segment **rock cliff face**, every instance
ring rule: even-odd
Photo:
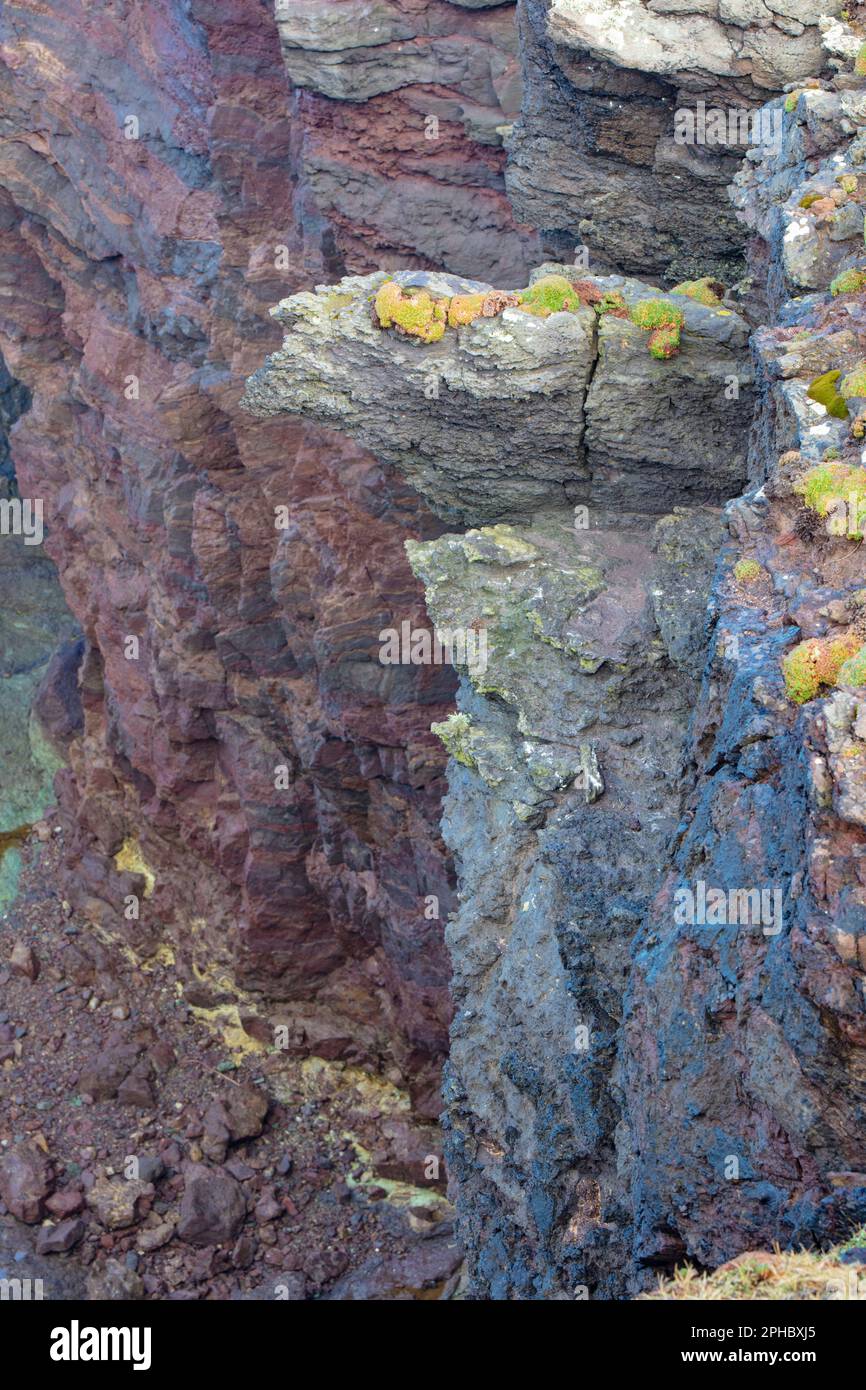
[[[326,0],[277,0],[276,14],[286,67],[298,89],[293,110],[298,125],[299,171],[306,205],[327,218],[336,250],[358,274],[384,266],[446,267],[453,272],[518,284],[540,257],[534,229],[517,223],[505,191],[503,138],[520,109],[521,91],[515,7],[510,3],[465,4],[446,0],[387,0],[371,5],[364,0],[343,0],[336,6]]]
[[[710,657],[687,748],[685,816],[674,840],[672,862],[641,933],[627,997],[626,1067],[640,1161],[634,1188],[637,1249],[652,1251],[660,1231],[674,1231],[697,1260],[712,1266],[744,1246],[827,1244],[866,1216],[866,1179],[859,1156],[864,1026],[862,934],[865,928],[862,673],[855,664],[812,673],[812,658],[839,643],[841,654],[862,645],[862,424],[856,422],[863,355],[863,148],[864,82],[846,74],[786,99],[782,140],[764,148],[739,177],[733,197],[762,237],[754,245],[754,271],[766,268],[777,322],[754,335],[759,400],[750,453],[751,488],[729,509],[729,531],[713,593]],[[704,928],[671,919],[675,888],[699,880],[729,893],[747,885],[778,890],[777,917],[750,932],[718,915]],[[815,399],[815,378],[837,372],[848,400]],[[747,582],[738,584],[736,563],[753,561]]]
[[[866,1181],[859,1158],[864,1034],[864,753],[861,444],[865,434],[863,79],[850,73],[860,36],[808,4],[425,0],[203,4],[70,5],[7,5],[0,23],[0,347],[10,370],[0,390],[21,495],[45,500],[47,546],[83,640],[66,642],[52,663],[38,705],[65,767],[56,781],[69,855],[64,889],[80,919],[173,967],[190,1005],[224,1009],[263,1040],[285,1020],[289,1050],[381,1069],[409,1086],[418,1115],[433,1117],[453,1007],[443,1123],[474,1295],[497,1298],[628,1297],[685,1256],[710,1266],[756,1244],[831,1242],[866,1218]],[[723,141],[676,135],[713,107],[735,118]],[[422,657],[383,663],[383,634],[409,626]],[[461,640],[442,664],[422,656],[433,627]],[[743,118],[757,114],[761,136],[741,170]],[[770,315],[755,332],[738,310],[765,301]],[[61,607],[39,653],[70,630]]]
[[[68,894],[84,917],[126,937],[143,956],[170,944],[190,998],[205,1005],[228,997],[226,977],[233,974],[246,989],[294,1001],[292,1046],[373,1063],[389,1059],[410,1076],[420,1105],[435,1112],[448,1009],[440,923],[423,915],[429,894],[450,906],[450,874],[437,826],[443,757],[428,725],[449,708],[450,675],[411,668],[371,675],[366,655],[381,626],[423,613],[420,592],[401,551],[404,536],[433,534],[424,508],[406,487],[349,444],[290,422],[259,424],[237,409],[243,380],[278,339],[267,305],[343,262],[325,217],[308,217],[296,173],[303,131],[293,119],[275,22],[261,3],[183,6],[167,1],[150,5],[5,7],[1,26],[0,247],[4,288],[0,340],[11,370],[33,399],[13,430],[13,448],[22,494],[44,500],[49,550],[86,641],[79,674],[85,730],[73,738],[58,789],[74,843]],[[124,921],[123,900],[132,892],[144,903],[138,922]],[[255,1013],[256,997],[241,995],[242,1012]],[[373,263],[389,242],[383,229]]]
[[[862,441],[866,384],[860,296],[863,287],[862,82],[842,73],[771,102],[761,113],[768,138],[746,163],[732,197],[757,235],[750,249],[752,275],[776,320],[754,334],[755,412],[745,323],[724,304],[686,304],[680,352],[658,361],[647,354],[639,305],[659,298],[634,280],[576,276],[573,265],[543,265],[531,284],[565,276],[575,296],[548,317],[479,283],[411,272],[355,278],[283,302],[274,312],[288,331],[282,348],[250,382],[246,400],[259,414],[288,409],[347,431],[406,475],[456,533],[406,547],[438,629],[485,631],[485,664],[462,662],[457,712],[436,729],[452,756],[443,826],[460,874],[459,908],[447,926],[456,1008],[446,1086],[448,1152],[476,1294],[498,1298],[624,1296],[685,1257],[710,1267],[749,1247],[831,1243],[866,1218],[866,1180],[856,1154],[863,1038],[863,721]]]
[[[713,273],[730,283],[742,273],[743,238],[725,190],[750,142],[754,109],[772,92],[819,73],[825,65],[817,14],[838,12],[840,5],[817,7],[792,0],[788,8],[718,3],[647,4],[600,0],[522,0],[519,7],[525,95],[521,115],[508,139],[507,187],[517,215],[541,230],[545,251],[570,259],[574,245],[587,247],[592,268],[675,281]]]
[[[448,926],[456,1011],[447,1086],[450,1162],[479,1289],[494,1297],[570,1297],[580,1285],[612,1297],[631,1287],[630,1205],[621,1180],[629,1151],[618,1054],[633,937],[657,885],[658,867],[678,817],[679,750],[701,674],[704,612],[721,522],[717,503],[743,485],[751,388],[747,325],[734,312],[676,296],[684,321],[680,354],[667,361],[650,356],[647,332],[622,313],[597,313],[591,303],[623,303],[635,316],[660,298],[638,282],[614,278],[581,282],[585,303],[541,319],[517,305],[445,331],[432,345],[378,325],[379,294],[395,283],[404,296],[441,296],[454,318],[467,295],[485,296],[492,287],[412,272],[351,279],[283,302],[274,313],[289,329],[283,347],[248,384],[247,403],[260,414],[285,409],[347,429],[410,477],[445,519],[494,523],[407,547],[438,631],[485,630],[487,647],[483,670],[464,663],[457,713],[436,728],[452,755],[444,825],[459,867],[461,907]],[[566,284],[567,266],[544,265],[531,277],[534,285]]]

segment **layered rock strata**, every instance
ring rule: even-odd
[[[419,499],[359,449],[290,421],[259,424],[237,409],[243,380],[279,338],[265,311],[275,299],[310,282],[336,253],[325,219],[308,213],[298,181],[287,85],[274,18],[258,3],[180,6],[163,0],[148,6],[5,7],[0,76],[0,341],[11,370],[33,399],[12,433],[12,449],[23,493],[44,499],[49,551],[86,642],[79,670],[84,732],[61,704],[54,712],[70,761],[58,784],[70,852],[69,899],[83,920],[122,937],[142,957],[170,950],[190,1002],[206,1007],[232,1003],[254,1018],[263,997],[290,1001],[291,1049],[401,1068],[423,1109],[435,1113],[448,1010],[441,922],[424,915],[428,897],[451,904],[450,872],[437,825],[444,759],[428,725],[450,707],[454,673],[375,665],[378,629],[406,618],[423,621],[421,593],[402,552],[403,537],[437,533]],[[128,895],[139,898],[138,919],[123,917]]]
[[[443,0],[387,0],[372,6],[359,0],[342,0],[338,6],[319,0],[277,0],[275,10],[286,68],[297,89],[294,104],[301,198],[311,217],[326,217],[335,251],[347,269],[362,273],[381,267],[442,268],[507,284],[524,283],[529,267],[540,259],[537,233],[516,220],[505,191],[503,137],[520,110],[521,88],[515,6],[510,3],[461,4]]]

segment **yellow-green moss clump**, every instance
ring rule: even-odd
[[[734,566],[734,577],[738,583],[747,584],[753,584],[763,576],[765,572],[760,564],[753,559],[741,559]]]
[[[798,644],[783,659],[782,666],[787,694],[798,705],[815,698],[822,686],[832,686],[836,684],[840,672],[851,657],[856,655],[860,646],[860,640],[852,634],[837,638],[812,638]]]
[[[787,94],[784,104],[784,109],[786,113],[792,113],[795,109],[801,93],[800,89]]]
[[[837,418],[847,418],[848,410],[844,398],[839,391],[837,384],[841,375],[839,369],[825,373],[813,380],[807,391],[808,397],[825,407],[827,413]]]
[[[677,285],[672,289],[671,293],[684,295],[707,307],[716,308],[721,304],[725,289],[723,284],[712,277],[707,276],[696,280],[683,282]]]
[[[598,303],[593,306],[599,317],[606,315],[622,318],[629,318],[628,308],[624,298],[619,291],[609,291],[602,296]]]
[[[845,660],[838,672],[836,680],[836,686],[850,686],[857,687],[866,685],[866,644],[864,644],[856,654]]]
[[[449,326],[456,327],[468,325],[483,314],[486,292],[481,292],[472,294],[459,294],[452,297],[449,306],[447,320]]]
[[[846,401],[850,399],[866,397],[866,360],[861,360],[842,380],[839,387],[839,392]]]
[[[828,519],[828,533],[834,535],[846,535],[854,539],[862,538],[866,524],[866,469],[837,462],[823,462],[802,475],[794,484],[794,491],[803,497],[805,505],[820,516]]]
[[[445,331],[448,306],[447,301],[434,299],[427,290],[421,289],[407,295],[396,281],[387,281],[380,288],[375,297],[374,306],[380,326],[384,329],[393,327],[408,335],[417,337],[427,344],[442,339]]]
[[[662,360],[669,359],[679,351],[681,330],[686,320],[683,311],[667,299],[647,299],[635,305],[631,312],[631,319],[637,326],[650,332],[649,351],[653,357]]]
[[[858,292],[866,285],[866,270],[855,269],[851,268],[841,272],[831,281],[830,292],[835,297],[839,295]]]
[[[866,76],[866,42],[859,49],[854,62],[854,71],[857,76]]]
[[[470,718],[464,713],[457,712],[451,714],[445,721],[431,723],[431,732],[438,736],[449,754],[458,762],[471,769],[476,769],[476,761],[471,752],[470,737],[472,727]]]
[[[572,283],[563,276],[557,275],[548,275],[540,278],[520,294],[520,308],[525,312],[541,317],[547,317],[552,313],[577,310],[581,304],[580,295]]]

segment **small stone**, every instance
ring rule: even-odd
[[[204,1246],[229,1242],[236,1237],[246,1215],[246,1205],[242,1190],[234,1178],[222,1168],[210,1168],[200,1164],[189,1164],[186,1169],[184,1191],[180,1206],[179,1236],[190,1244]]]
[[[53,1166],[48,1156],[33,1143],[24,1143],[10,1148],[0,1159],[0,1198],[14,1217],[25,1223],[34,1224],[43,1218],[47,1198],[53,1190],[55,1178]]]
[[[239,1237],[232,1252],[232,1262],[235,1268],[246,1269],[253,1264],[255,1257],[255,1242],[249,1234],[244,1234]]]
[[[87,1194],[87,1205],[94,1213],[100,1224],[108,1231],[123,1229],[134,1224],[138,1218],[138,1209],[141,1198],[153,1192],[150,1186],[136,1179],[123,1179],[115,1180],[105,1177],[101,1177],[96,1180]]]
[[[172,1238],[175,1230],[175,1221],[164,1221],[155,1226],[143,1229],[137,1234],[137,1243],[139,1250],[143,1253],[148,1253],[161,1248]]]
[[[56,1191],[46,1199],[45,1206],[49,1213],[61,1220],[79,1214],[84,1208],[84,1194],[80,1189],[70,1187]]]
[[[283,1210],[280,1204],[276,1199],[272,1191],[264,1193],[255,1208],[255,1215],[258,1222],[263,1224],[274,1220],[278,1217],[283,1215]]]
[[[156,1103],[152,1086],[149,1077],[144,1070],[136,1068],[121,1082],[117,1092],[117,1099],[121,1104],[133,1106],[142,1109],[153,1109]]]
[[[87,1290],[88,1298],[93,1301],[138,1301],[144,1298],[144,1285],[140,1276],[116,1259],[107,1259],[104,1263],[94,1267],[87,1281]]]
[[[143,1155],[138,1158],[138,1171],[137,1176],[145,1183],[153,1184],[157,1182],[165,1175],[166,1167],[163,1157],[159,1155],[153,1156]]]
[[[233,1087],[230,1094],[212,1103],[205,1114],[203,1146],[205,1154],[216,1162],[223,1162],[229,1144],[260,1135],[268,1110],[268,1097],[257,1088],[250,1086]]]
[[[15,942],[10,958],[10,966],[13,972],[23,976],[35,982],[40,972],[40,963],[33,949],[22,942]]]
[[[41,1255],[64,1252],[70,1249],[82,1239],[85,1233],[85,1224],[78,1216],[60,1222],[56,1225],[44,1226],[40,1229],[36,1243],[36,1254]]]
[[[228,1172],[240,1182],[248,1181],[255,1176],[256,1170],[239,1159],[235,1158],[229,1160],[225,1165]]]

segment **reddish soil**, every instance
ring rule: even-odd
[[[20,897],[0,922],[0,1197],[14,1204],[9,1163],[49,1160],[32,1193],[40,1214],[23,1226],[0,1200],[0,1276],[57,1272],[49,1297],[70,1297],[83,1284],[89,1297],[172,1299],[303,1298],[430,1299],[455,1296],[461,1269],[444,1188],[437,1130],[413,1123],[406,1096],[389,1080],[316,1058],[302,1060],[233,1032],[183,1002],[170,961],[141,966],[127,949],[97,936],[60,897],[53,874],[64,848],[50,818],[26,843]],[[74,1241],[68,1253],[44,1253],[62,1220]],[[204,1174],[206,1198],[190,1220],[190,1178]],[[261,1134],[235,1140],[225,1127],[255,1131],[268,1104]]]

